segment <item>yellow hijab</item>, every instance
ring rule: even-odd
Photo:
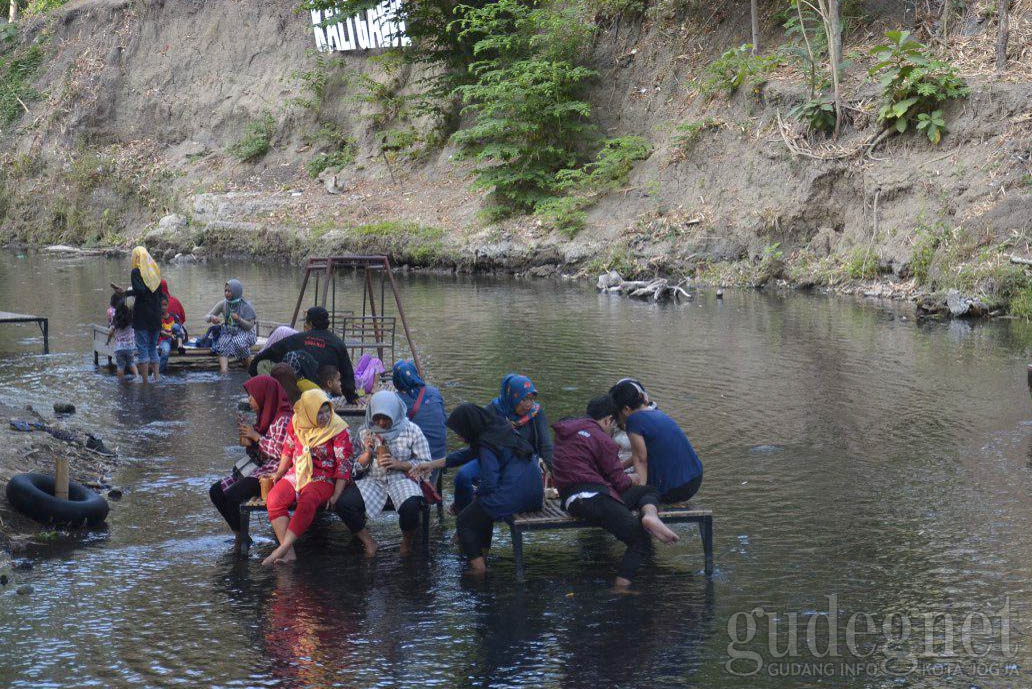
[[[302,393],[306,392],[310,390],[316,390],[321,389],[317,384],[305,378],[300,378],[296,381],[299,389]]]
[[[295,459],[296,488],[299,492],[311,479],[313,471],[311,448],[324,444],[343,432],[347,431],[347,424],[336,413],[332,414],[330,421],[326,426],[320,427],[317,423],[317,416],[322,405],[330,402],[328,396],[320,388],[303,393],[294,406],[293,425],[295,434],[302,444],[302,454]]]
[[[139,269],[144,282],[150,291],[155,292],[158,290],[161,280],[159,267],[147,251],[143,246],[138,246],[133,249],[131,257],[131,267]]]

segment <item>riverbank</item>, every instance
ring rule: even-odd
[[[19,406],[11,401],[0,399],[0,481],[0,490],[4,490],[10,478],[16,474],[30,472],[54,474],[56,457],[68,458],[70,480],[107,493],[110,488],[112,470],[119,465],[118,458],[89,450],[84,447],[88,434],[74,422],[74,418],[48,419],[30,407]],[[5,498],[0,503],[0,552],[17,553],[42,534],[47,537],[54,531],[13,510]],[[15,430],[8,422],[13,419],[40,422],[67,434],[71,441],[61,440],[41,429],[27,432]]]

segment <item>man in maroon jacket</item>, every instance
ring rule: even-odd
[[[649,550],[650,534],[667,544],[678,541],[678,536],[659,519],[657,508],[659,494],[654,487],[634,485],[623,469],[618,453],[619,447],[609,434],[615,426],[616,407],[608,394],[591,400],[587,407],[587,418],[563,420],[554,424],[555,440],[553,476],[564,507],[571,515],[608,531],[627,545],[614,586],[614,591],[623,592],[629,588],[632,578]],[[640,510],[640,520],[632,510]]]

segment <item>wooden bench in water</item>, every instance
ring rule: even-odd
[[[39,327],[43,336],[43,354],[49,354],[49,333],[48,318],[34,315],[0,311],[0,323],[36,323]]]
[[[523,560],[523,533],[527,531],[537,531],[562,529],[599,528],[577,519],[561,508],[559,500],[547,499],[541,511],[517,514],[508,521],[511,531],[517,578],[522,580],[524,575]],[[711,510],[700,508],[689,502],[660,505],[659,516],[666,524],[689,523],[697,523],[704,549],[706,574],[711,575],[713,571],[713,527]]]
[[[250,545],[249,531],[250,523],[250,517],[253,512],[262,512],[267,513],[267,507],[265,502],[259,495],[240,505],[241,538],[240,543],[240,555],[247,555]],[[421,543],[423,552],[429,555],[429,548],[430,506],[424,501],[421,507],[421,516],[420,520],[421,530]],[[393,507],[388,499],[388,509]],[[320,508],[319,513],[325,512],[325,508]]]
[[[184,353],[180,354],[177,350],[172,350],[169,358],[168,367],[218,368],[218,356],[213,354],[209,348],[188,347],[184,347]],[[107,343],[108,327],[97,324],[92,324],[93,358],[95,366],[100,366],[102,357],[107,357],[107,364],[108,368],[114,368],[114,343]],[[256,344],[252,347],[252,351],[256,353],[263,348],[268,336],[281,323],[267,323],[259,322],[256,326],[258,330],[258,336]],[[204,324],[205,330],[209,326]]]

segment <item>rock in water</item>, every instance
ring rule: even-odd
[[[75,405],[70,403],[64,402],[57,402],[53,404],[54,412],[58,414],[74,414],[76,410]]]
[[[23,584],[16,589],[17,594],[22,595],[28,595],[34,593],[34,586],[27,584]]]
[[[962,295],[958,290],[952,289],[947,292],[946,299],[947,306],[952,316],[956,318],[964,317],[973,318],[983,317],[987,315],[988,309],[986,305],[977,299],[971,299]]]

